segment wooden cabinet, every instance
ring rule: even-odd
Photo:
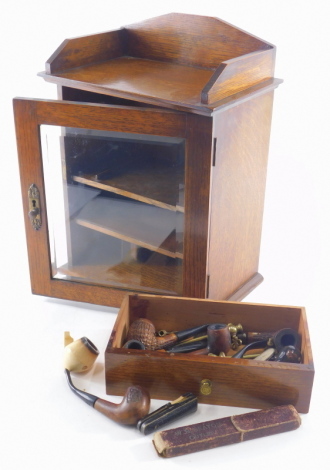
[[[40,74],[44,79],[58,85],[59,101],[15,99],[14,105],[32,289],[38,294],[107,305],[118,306],[127,292],[133,292],[201,298],[240,300],[263,280],[258,268],[273,92],[281,81],[273,77],[275,47],[218,19],[180,14],[169,14],[114,31],[65,41],[46,63],[46,71]]]

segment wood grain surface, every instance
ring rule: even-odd
[[[99,231],[106,234],[138,245],[174,258],[183,258],[182,247],[176,242],[176,231],[182,231],[183,219],[181,216],[181,224],[177,216],[174,212],[148,204],[141,204],[135,201],[127,200],[114,200],[103,197],[97,197],[88,203],[77,215],[75,219],[77,223],[93,230]]]
[[[233,278],[240,286],[252,278],[258,271],[265,189],[267,169],[269,140],[272,110],[273,94],[267,93],[242,104],[219,113],[215,117],[215,135],[217,139],[216,151],[212,179],[210,244],[208,270],[210,276],[209,287],[209,298],[226,298],[233,293]],[[222,276],[220,266],[226,266],[226,273]],[[225,231],[221,231],[221,227],[226,227]]]
[[[110,130],[120,132],[143,133],[184,138],[186,134],[186,115],[165,111],[115,107],[78,104],[73,103],[39,100],[15,99],[14,103],[22,192],[23,203],[26,227],[32,293],[48,296],[112,306],[120,306],[124,297],[131,289],[125,290],[115,287],[105,286],[72,280],[70,282],[54,278],[51,264],[43,172],[42,154],[40,144],[39,125],[46,124],[82,128]],[[27,195],[28,189],[32,183],[36,184],[40,190],[41,203],[42,225],[40,230],[36,231],[32,228],[28,215]]]
[[[308,412],[313,383],[314,369],[305,309],[300,307],[293,307],[248,303],[215,301],[146,295],[131,295],[123,305],[118,316],[105,353],[107,394],[121,394],[129,383],[140,384],[148,388],[152,398],[170,400],[183,393],[191,392],[197,395],[199,402],[204,403],[262,409],[274,406],[291,404],[300,412],[304,413]],[[208,323],[241,323],[246,331],[267,331],[290,327],[296,329],[302,337],[303,364],[265,362],[243,359],[202,356],[188,356],[184,354],[153,351],[126,350],[121,347],[126,338],[122,330],[127,331],[131,323],[139,317],[148,319],[154,323],[156,330],[176,331]],[[202,379],[209,379],[212,384],[211,394],[205,396],[199,391]]]
[[[273,78],[275,55],[275,46],[254,36],[217,18],[174,13],[154,18],[110,32],[82,37],[64,41],[46,63],[46,72],[40,74],[45,80],[65,86],[103,94],[110,95],[177,109],[184,109],[203,114],[209,114],[218,107],[218,101]]]
[[[139,167],[130,169],[128,164],[124,172],[126,173],[101,180],[97,180],[94,175],[73,176],[74,181],[99,189],[121,195],[126,197],[162,208],[174,211],[184,212],[183,202],[184,194],[184,168],[174,168],[159,164],[159,166],[144,164],[139,158]],[[179,193],[177,200],[175,197],[176,193]]]

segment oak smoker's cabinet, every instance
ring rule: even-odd
[[[58,85],[59,101],[15,99],[14,104],[32,291],[37,294],[118,307],[127,292],[132,292],[225,300],[240,300],[262,280],[258,267],[273,95],[274,90],[281,81],[273,77],[275,54],[274,46],[215,18],[181,14],[169,14],[114,31],[64,41],[46,64],[46,71],[40,74],[44,79]]]

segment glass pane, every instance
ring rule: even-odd
[[[132,290],[170,294],[182,294],[183,227],[184,219],[184,179],[185,139],[49,126],[41,126],[41,136],[45,181],[53,278],[71,280]]]

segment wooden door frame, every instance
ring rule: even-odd
[[[212,132],[212,118],[159,109],[151,109],[61,101],[24,99],[18,98],[14,100],[14,109],[22,193],[32,293],[40,295],[118,307],[128,291],[109,287],[52,278],[51,263],[40,136],[40,125],[49,125],[95,129],[99,130],[145,134],[186,138],[185,203],[186,212],[185,216],[183,295],[187,297],[205,297],[207,256]],[[28,214],[28,189],[33,182],[39,188],[42,217],[42,227],[37,231],[32,227]]]

